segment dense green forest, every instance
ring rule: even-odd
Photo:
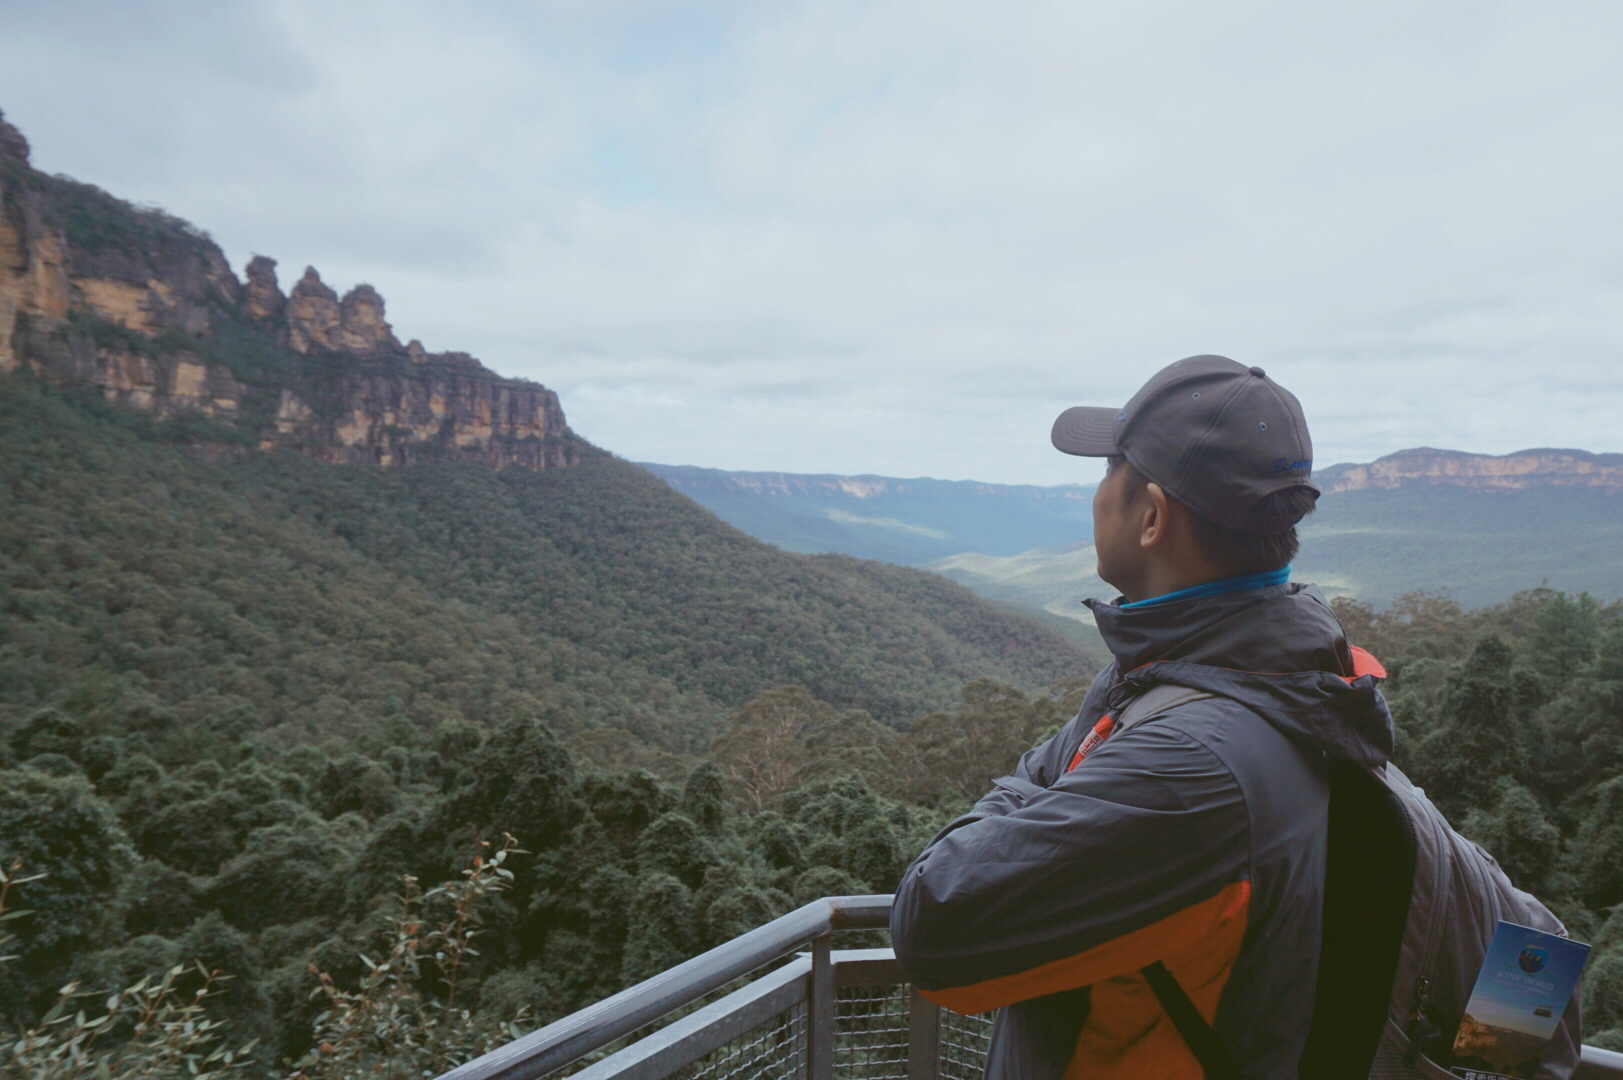
[[[770,689],[731,714],[706,757],[674,783],[641,768],[607,767],[569,749],[543,717],[514,715],[488,726],[454,723],[427,730],[405,717],[321,745],[287,745],[231,715],[188,724],[80,687],[6,727],[0,738],[0,834],[12,876],[47,875],[13,887],[10,906],[34,913],[8,922],[15,960],[0,967],[1,1023],[21,1030],[37,1022],[67,980],[104,992],[188,962],[229,975],[201,1004],[226,1046],[258,1038],[252,1069],[285,1073],[315,1045],[335,1046],[335,1000],[353,1002],[381,979],[362,959],[400,955],[402,875],[413,877],[425,923],[454,923],[456,890],[477,844],[514,836],[522,850],[505,857],[512,879],[481,895],[478,948],[455,972],[458,1000],[471,1010],[458,1046],[505,1038],[503,1024],[539,1025],[820,895],[889,890],[913,851],[1076,707],[1083,681],[1036,695],[982,679],[965,686],[956,707],[919,716],[904,733],[792,686]],[[1623,1049],[1623,615],[1583,597],[1535,590],[1497,608],[1467,613],[1439,595],[1415,595],[1384,611],[1338,601],[1348,631],[1387,658],[1401,763],[1464,831],[1493,851],[1515,881],[1550,901],[1578,939],[1595,943],[1585,987],[1587,1041]],[[448,992],[447,971],[427,961],[410,965],[415,1024]],[[175,977],[189,992],[204,977],[189,970]],[[324,1075],[319,1052],[305,1074]]]
[[[367,976],[362,957],[386,954],[405,874],[428,887],[456,879],[483,839],[515,836],[527,853],[511,857],[512,885],[484,902],[479,953],[461,971],[462,998],[498,1022],[523,1014],[535,1024],[573,1010],[820,895],[889,891],[910,856],[999,769],[1075,708],[1077,693],[1033,696],[983,679],[966,687],[957,708],[921,717],[905,734],[792,687],[774,688],[732,714],[710,757],[673,785],[642,769],[602,769],[572,754],[543,720],[516,716],[487,729],[457,724],[426,733],[401,720],[346,742],[278,748],[257,733],[218,723],[189,730],[84,699],[66,699],[7,728],[0,745],[0,852],[13,876],[47,875],[14,887],[11,904],[32,914],[12,921],[14,962],[0,966],[1,1027],[30,1028],[68,980],[102,991],[191,962],[231,976],[212,1001],[233,1044],[256,1038],[266,1066],[294,1061],[308,1050],[322,1006],[320,972],[351,988]],[[422,979],[439,991],[443,973],[424,969]]]

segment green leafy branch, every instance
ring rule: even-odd
[[[511,835],[505,835],[502,845],[492,852],[489,841],[480,841],[471,865],[456,879],[419,893],[417,879],[405,875],[399,913],[392,921],[390,951],[382,961],[360,956],[367,969],[357,989],[343,990],[328,973],[311,968],[319,983],[312,996],[325,997],[327,1005],[314,1024],[317,1032],[314,1048],[297,1063],[290,1080],[357,1080],[362,1077],[415,1077],[438,1074],[522,1034],[517,1025],[522,1016],[505,1026],[479,1017],[457,1000],[468,960],[479,955],[473,943],[480,932],[479,906],[483,900],[510,887],[514,874],[505,864],[512,855],[525,854]],[[422,913],[427,903],[443,897],[452,905],[449,918],[435,925],[425,923]],[[425,961],[433,961],[443,993],[426,992]]]

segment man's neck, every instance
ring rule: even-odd
[[[1288,564],[1277,570],[1225,577],[1192,583],[1120,605],[1122,610],[1132,610],[1176,601],[1280,585],[1288,583],[1292,567]]]
[[[1223,579],[1229,575],[1216,568],[1206,565],[1193,566],[1159,563],[1144,567],[1140,580],[1119,585],[1126,600],[1131,603],[1138,603]]]

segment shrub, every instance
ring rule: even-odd
[[[509,835],[501,847],[491,854],[489,842],[479,842],[479,852],[460,878],[419,893],[415,879],[406,876],[399,914],[392,920],[390,950],[381,962],[362,955],[366,970],[357,989],[345,991],[329,973],[314,970],[320,984],[314,994],[327,1003],[316,1022],[316,1045],[298,1062],[293,1076],[302,1080],[348,1080],[361,1077],[415,1077],[437,1075],[521,1035],[515,1016],[507,1025],[473,1014],[464,1001],[468,961],[479,954],[472,944],[480,932],[480,905],[509,887],[514,875],[504,864],[521,850]],[[438,901],[447,902],[451,916],[437,925],[424,924],[422,910]]]

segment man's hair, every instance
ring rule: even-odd
[[[1292,561],[1298,552],[1300,544],[1295,525],[1277,535],[1225,528],[1189,510],[1197,542],[1202,550],[1230,575],[1257,573],[1279,569]],[[1299,520],[1314,510],[1317,495],[1309,488],[1295,487],[1276,492],[1261,499],[1247,516],[1259,520]],[[1147,488],[1149,480],[1119,454],[1108,459],[1110,469],[1125,468],[1129,470],[1123,490],[1128,501],[1136,500]]]

